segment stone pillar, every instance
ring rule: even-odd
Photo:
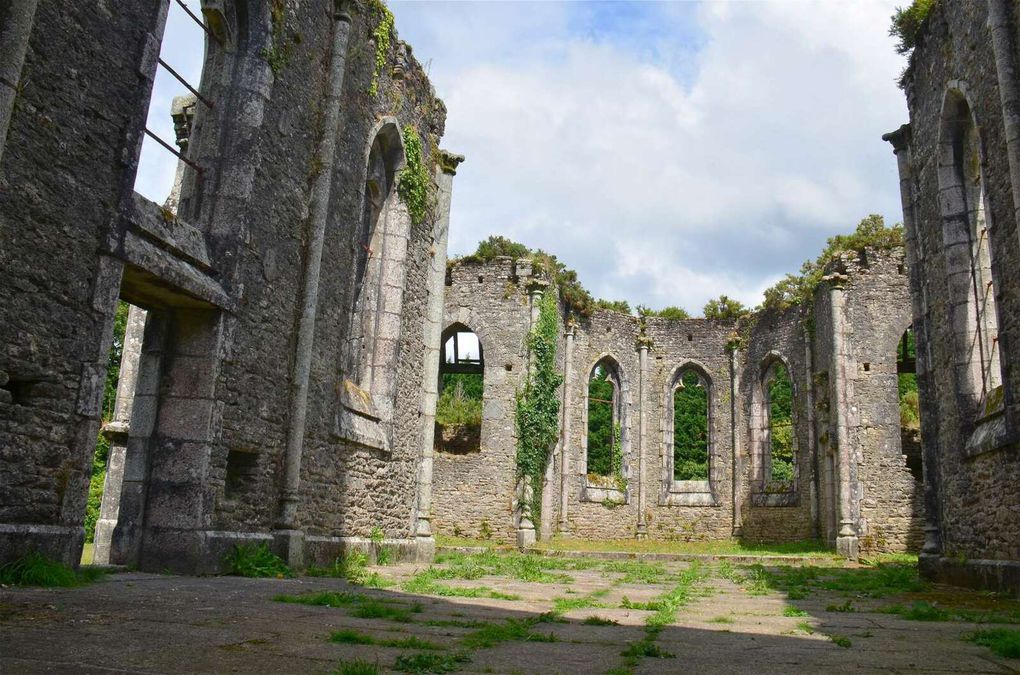
[[[438,186],[438,214],[433,233],[432,255],[428,275],[428,299],[424,327],[425,341],[422,447],[421,462],[418,475],[418,500],[416,518],[415,535],[418,539],[420,560],[431,559],[434,548],[431,527],[432,474],[434,457],[435,423],[441,353],[441,342],[444,314],[445,282],[449,221],[453,181],[458,165],[465,160],[463,156],[441,151],[439,170],[436,177]]]
[[[529,548],[536,542],[536,533],[531,506],[533,495],[533,490],[529,476],[522,476],[517,491],[518,507],[520,511],[517,532],[517,547],[522,550]],[[548,282],[542,279],[533,278],[528,282],[527,289],[529,297],[530,317],[529,332],[535,328],[539,317],[541,299]],[[529,351],[529,377],[534,371],[534,354]]]
[[[20,78],[33,25],[38,0],[13,0],[0,6],[0,160],[2,160],[8,132],[15,102],[20,90]]]
[[[100,515],[95,527],[93,564],[111,564],[111,546],[120,508],[122,487],[126,461],[126,455],[137,380],[139,373],[146,319],[146,312],[138,307],[130,306],[126,324],[114,414],[112,419],[103,426],[102,433],[110,443]]]
[[[921,553],[922,565],[925,558],[937,560],[941,555],[941,546],[939,524],[939,491],[940,475],[937,462],[938,431],[932,423],[930,414],[926,414],[927,402],[934,400],[927,365],[927,310],[920,272],[925,260],[916,229],[914,182],[911,159],[911,126],[906,124],[895,131],[881,137],[892,144],[897,160],[903,216],[906,262],[911,292],[916,358],[916,373],[921,404],[922,465],[924,485],[924,528],[925,538]]]
[[[284,482],[281,494],[275,537],[279,547],[285,550],[287,561],[293,567],[303,567],[303,536],[297,516],[308,391],[312,357],[322,252],[332,190],[333,167],[338,137],[348,42],[351,26],[351,17],[338,2],[334,12],[333,37],[327,98],[324,104],[323,127],[325,131],[316,152],[316,160],[321,168],[315,179],[309,203],[309,239],[302,279],[302,305],[290,389],[290,415],[284,465]]]
[[[563,404],[561,429],[560,496],[559,532],[564,535],[569,534],[568,512],[570,487],[570,453],[572,441],[571,432],[572,411],[571,390],[573,372],[572,363],[576,328],[572,320],[567,325],[564,364]]]
[[[197,98],[191,94],[174,97],[171,108],[171,117],[173,121],[176,141],[182,155],[187,155],[197,102]],[[173,186],[169,195],[164,203],[164,208],[176,214],[181,196],[186,165],[184,161],[179,159],[177,164]]]
[[[1017,80],[1018,74],[1017,52],[1011,18],[1014,10],[1014,3],[1009,0],[988,0],[988,26],[992,35],[992,45],[994,53],[1003,122],[1006,139],[1006,147],[1015,217],[1020,223],[1020,85]],[[1006,396],[1010,396],[1010,389],[1005,387]]]
[[[637,499],[638,513],[636,539],[645,539],[647,535],[647,525],[645,517],[646,488],[645,473],[645,456],[646,452],[645,431],[645,410],[646,390],[648,385],[647,358],[651,340],[643,335],[638,338],[637,345],[639,353],[639,385],[637,409],[638,430],[637,435],[638,457],[638,494]]]
[[[813,538],[820,538],[820,510],[819,505],[820,495],[818,449],[816,439],[814,390],[813,374],[814,370],[812,334],[805,325],[803,329],[804,351],[804,359],[806,374],[804,385],[805,389],[805,424],[807,432],[807,446],[811,454],[811,463],[813,476],[810,484],[812,492],[809,505]]]
[[[730,392],[732,475],[731,493],[732,501],[732,528],[731,533],[734,538],[742,537],[742,515],[740,481],[743,475],[740,437],[739,381],[738,346],[738,336],[734,335],[728,347],[730,358]]]
[[[150,464],[149,459],[149,443],[156,426],[159,400],[160,377],[166,340],[167,319],[159,313],[147,313],[143,325],[143,336],[137,368],[135,372],[134,392],[119,485],[116,518],[110,540],[108,558],[109,564],[138,565],[140,557]],[[103,513],[107,512],[107,498],[104,494]],[[120,401],[120,387],[118,387],[118,405]]]
[[[837,537],[837,552],[850,560],[856,560],[860,554],[857,534],[852,515],[851,449],[849,443],[847,423],[848,407],[846,372],[846,366],[850,356],[847,352],[844,337],[844,305],[843,284],[846,278],[839,275],[831,275],[824,279],[830,283],[831,324],[832,328],[832,413],[836,434],[836,449],[839,479],[839,529]]]

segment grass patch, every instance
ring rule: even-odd
[[[436,563],[448,565],[437,572],[442,575],[436,578],[455,579],[476,579],[486,575],[506,577],[526,582],[543,583],[573,583],[573,578],[568,575],[553,571],[564,570],[589,569],[604,561],[559,559],[513,552],[490,551],[468,554],[456,552],[446,552],[436,555]]]
[[[660,584],[668,582],[672,577],[661,563],[653,563],[637,560],[628,560],[626,561],[606,561],[600,566],[604,574],[613,573],[623,575],[616,583]]]
[[[574,598],[569,598],[559,597],[554,599],[553,604],[553,613],[559,614],[568,611],[576,609],[595,608],[600,608],[606,606],[590,595]]]
[[[880,598],[885,596],[926,590],[929,586],[920,579],[915,566],[901,563],[889,562],[862,568],[832,568],[813,566],[766,568],[760,565],[752,565],[746,570],[752,580],[751,587],[760,586],[764,592],[771,590],[783,591],[792,599],[802,599],[814,591],[826,590],[854,597]]]
[[[407,654],[398,656],[394,664],[393,669],[398,672],[417,674],[453,672],[460,669],[462,664],[470,661],[470,657],[466,653],[447,654],[425,653],[417,653],[415,654]]]
[[[593,615],[585,618],[581,623],[585,625],[602,626],[619,625],[618,621]]]
[[[815,628],[811,624],[806,621],[800,621],[796,626],[797,629],[809,634],[815,634]]]
[[[361,644],[404,649],[433,650],[444,650],[443,646],[422,639],[416,636],[396,639],[382,639],[350,629],[345,629],[333,632],[330,636],[330,640],[335,643],[346,644]]]
[[[540,542],[534,547],[539,550],[564,551],[659,553],[719,555],[764,555],[818,557],[836,560],[842,559],[819,540],[807,540],[783,543],[754,543],[732,540],[689,542],[626,539],[593,541],[571,538],[553,537],[551,540]]]
[[[278,556],[270,551],[266,543],[252,544],[235,545],[233,549],[225,558],[225,562],[231,575],[255,578],[289,578],[294,576],[287,564]]]
[[[810,614],[806,611],[801,609],[793,606],[786,606],[783,611],[783,616],[788,617],[804,617]]]
[[[424,612],[421,603],[415,603],[409,606],[399,602],[378,600],[365,595],[341,592],[320,592],[300,595],[280,595],[274,596],[273,600],[278,602],[330,607],[352,607],[350,615],[357,618],[374,619],[383,619],[403,623],[409,623],[413,621],[412,614]]]
[[[847,600],[841,604],[828,604],[825,611],[844,613],[853,613],[857,611],[851,600]]]
[[[638,665],[642,658],[675,658],[675,655],[661,648],[656,642],[658,635],[661,630],[661,626],[650,626],[646,628],[644,639],[630,644],[621,653],[627,666],[632,668]]]
[[[504,642],[517,641],[546,642],[557,642],[556,635],[538,633],[533,630],[536,624],[544,622],[541,618],[525,619],[515,619],[511,618],[499,623],[489,623],[464,636],[461,643],[468,649],[479,649],[490,648]]]
[[[718,616],[713,618],[708,621],[709,623],[724,624],[732,624],[736,622],[732,617],[726,616]]]
[[[332,566],[326,567],[314,567],[307,570],[305,574],[312,577],[328,577],[345,579],[350,583],[372,588],[385,588],[393,586],[397,583],[382,576],[377,572],[367,572],[368,556],[362,551],[353,550],[336,558]],[[379,554],[383,553],[386,549],[380,549]]]
[[[989,648],[997,655],[1005,658],[1020,659],[1020,630],[999,628],[998,629],[980,630],[965,636],[964,640]]]
[[[496,591],[487,586],[467,587],[459,587],[439,583],[437,579],[457,578],[450,575],[448,570],[432,567],[416,575],[401,586],[403,590],[409,593],[451,597],[487,598],[509,600],[521,600],[519,595]],[[472,578],[478,578],[480,574]]]
[[[277,602],[330,607],[339,607],[348,606],[369,600],[368,596],[344,592],[321,592],[299,595],[288,595],[282,594],[274,596],[273,600]]]
[[[0,567],[0,584],[8,586],[76,587],[90,583],[102,577],[106,572],[95,568],[75,570],[52,560],[37,552],[33,552]]]
[[[878,609],[878,612],[898,615],[905,619],[917,621],[957,621],[975,623],[987,623],[1020,624],[1020,608],[1008,608],[1003,610],[991,609],[980,609],[953,607],[943,607],[927,601],[916,601],[908,607],[901,605],[894,605]]]
[[[655,614],[646,618],[646,624],[653,627],[667,625],[674,621],[680,608],[690,602],[695,592],[694,586],[704,579],[706,575],[698,564],[692,564],[689,568],[680,573],[677,577],[677,583],[675,587],[659,597],[653,602]]]
[[[846,636],[836,634],[832,634],[828,637],[833,643],[840,647],[845,648],[850,648],[852,645],[852,641]]]
[[[361,659],[357,659],[350,661],[342,661],[331,673],[331,675],[378,675],[380,671],[378,665]]]
[[[421,604],[410,605],[410,607],[376,600],[369,599],[356,604],[351,612],[352,617],[368,619],[382,619],[402,623],[411,623],[413,619],[412,614],[423,612]]]

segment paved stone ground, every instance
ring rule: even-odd
[[[750,588],[713,572],[693,587],[693,597],[655,637],[654,644],[674,658],[638,658],[627,664],[621,652],[647,638],[645,622],[654,612],[619,606],[647,602],[675,587],[675,574],[687,569],[687,563],[667,563],[656,583],[639,583],[603,568],[552,571],[572,577],[574,582],[528,583],[500,575],[440,581],[447,586],[473,588],[482,586],[521,597],[517,600],[438,597],[401,593],[399,584],[385,589],[359,587],[334,578],[266,579],[194,578],[135,573],[115,573],[92,585],[73,589],[0,589],[0,673],[199,672],[296,673],[333,671],[342,663],[362,658],[387,673],[400,655],[463,653],[467,660],[447,665],[465,672],[525,673],[832,672],[1020,672],[1020,660],[998,659],[987,649],[961,640],[961,636],[975,629],[975,624],[956,622],[917,622],[882,613],[825,611],[827,607],[847,597],[823,591],[793,602],[780,592]],[[556,642],[506,641],[487,648],[465,649],[462,639],[487,624],[498,624],[512,618],[534,620],[553,609],[555,599],[587,598],[603,606],[563,611],[561,621],[536,623],[530,629],[544,639],[555,635]],[[274,602],[276,594],[297,595],[319,591],[345,591],[380,600],[387,606],[411,610],[411,623],[352,616],[354,605],[331,607]],[[349,628],[378,640],[419,637],[446,647],[446,651],[423,652],[373,645],[332,643],[330,633]],[[412,566],[372,568],[390,581],[406,581],[422,568]],[[591,615],[613,620],[619,625],[587,625],[580,622]],[[829,635],[847,637],[850,647],[837,646]],[[795,606],[807,616],[784,616],[784,609]],[[863,610],[874,601],[857,599]],[[960,591],[942,591],[958,598]]]

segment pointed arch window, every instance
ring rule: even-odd
[[[374,136],[368,156],[361,218],[353,242],[353,273],[351,279],[348,330],[342,351],[341,372],[342,379],[339,436],[375,448],[388,449],[397,380],[397,365],[400,355],[405,267],[410,227],[410,217],[395,188],[395,178],[405,161],[400,133],[395,121],[386,121]]]
[[[940,159],[938,175],[943,217],[943,238],[948,285],[951,298],[950,319],[956,338],[955,370],[957,389],[965,399],[964,405],[977,414],[989,412],[1001,398],[998,394],[1002,384],[998,339],[998,325],[992,269],[991,231],[992,225],[986,203],[983,150],[978,126],[966,96],[966,86],[959,82],[947,94],[943,105],[939,152]]]

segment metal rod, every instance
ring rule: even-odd
[[[211,37],[222,47],[222,41],[205,23],[190,10],[183,0],[176,0],[177,3],[187,14],[192,19]]]
[[[212,110],[214,104],[203,96],[195,89],[178,73],[160,57],[157,62],[161,65],[204,104]]]
[[[195,170],[201,173],[204,170],[199,166],[187,158],[181,153],[153,132],[145,127],[144,132],[167,150],[176,156],[186,164]]]

